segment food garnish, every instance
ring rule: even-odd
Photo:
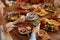
[[[35,27],[36,26],[38,25],[38,22],[35,22],[33,23]]]

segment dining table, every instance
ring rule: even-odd
[[[10,31],[10,34],[12,36],[13,40],[29,40],[29,37],[27,36],[27,34],[24,35],[19,33],[17,30],[17,28],[14,29],[12,31]],[[60,30],[58,32],[47,32],[51,38],[51,40],[60,40]],[[7,13],[8,11],[21,11],[16,9],[15,7],[16,7],[16,5],[10,6],[10,7],[5,7],[5,13]],[[58,13],[55,13],[55,14],[54,13],[50,13],[47,15],[43,17],[51,18],[50,17],[55,17],[55,16],[52,16],[58,14]],[[37,40],[41,40],[40,37],[36,37],[37,38]],[[29,35],[31,35],[30,33]],[[60,11],[60,10],[57,10]],[[41,17],[40,17],[41,20]],[[59,9],[59,8],[58,8]]]

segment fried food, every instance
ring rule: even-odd
[[[29,11],[30,10],[21,10],[21,14],[26,15]]]
[[[42,8],[41,11],[39,13],[40,16],[44,16],[48,14],[49,13],[44,10]]]

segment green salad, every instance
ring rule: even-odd
[[[11,20],[15,20],[18,19],[18,16],[15,16],[11,17]]]

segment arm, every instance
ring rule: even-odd
[[[1,18],[0,22],[2,26],[3,32],[1,32],[1,40],[6,40],[4,39],[8,40],[12,40],[12,39],[7,29],[6,25],[6,21],[4,16],[3,15],[3,10],[1,10],[5,7],[3,3],[0,1],[0,20]]]
[[[39,30],[40,28],[40,24],[38,24],[33,30],[33,32],[32,32],[30,40],[36,40],[36,34]]]
[[[32,33],[31,36],[30,40],[36,40],[36,33]]]

